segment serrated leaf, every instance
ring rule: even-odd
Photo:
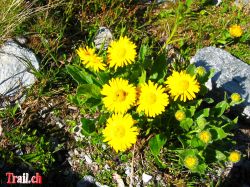
[[[180,122],[180,126],[187,131],[189,131],[190,127],[191,128],[193,124],[193,119],[189,118],[187,118],[185,119]]]
[[[160,152],[161,148],[163,147],[166,142],[166,138],[163,136],[159,134],[156,135],[152,138],[150,139],[149,143],[150,149],[153,155],[157,156]]]

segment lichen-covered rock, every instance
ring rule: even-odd
[[[204,66],[207,70],[211,69],[215,69],[215,75],[212,79],[212,85],[213,89],[218,89],[222,91],[221,94],[225,94],[222,92],[225,91],[231,94],[235,92],[239,93],[246,101],[241,105],[244,109],[243,110],[243,116],[250,120],[250,66],[242,61],[233,56],[226,51],[218,48],[212,47],[207,47],[198,51],[195,55],[191,60],[191,63],[195,63],[195,65],[200,66]]]
[[[3,97],[13,96],[20,93],[20,91],[24,88],[33,84],[36,80],[35,76],[31,72],[31,70],[38,70],[39,68],[39,63],[34,53],[26,48],[22,47],[13,41],[8,41],[0,47],[0,95]],[[0,107],[5,104],[1,103],[0,102]]]

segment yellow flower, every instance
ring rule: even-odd
[[[238,102],[242,99],[241,98],[240,94],[236,93],[233,93],[231,96],[231,100],[234,102]]]
[[[186,102],[187,98],[188,100],[192,100],[196,97],[195,93],[198,93],[200,89],[199,83],[197,81],[195,77],[188,74],[184,71],[178,72],[174,71],[172,75],[168,77],[165,83],[167,84],[167,88],[169,91],[171,96],[174,97],[175,102],[180,96],[180,100]]]
[[[243,33],[243,32],[242,28],[238,25],[232,25],[231,27],[230,25],[229,32],[232,37],[240,37]]]
[[[93,68],[95,72],[96,71],[103,70],[105,69],[105,63],[104,65],[103,60],[102,58],[97,56],[95,53],[95,49],[86,47],[85,49],[81,47],[77,50],[77,53],[79,56],[82,62],[86,67],[87,68]]]
[[[229,156],[229,160],[234,163],[238,162],[241,158],[241,153],[238,151],[232,151]]]
[[[198,158],[195,156],[194,156],[188,155],[190,156],[186,156],[184,160],[184,165],[189,169],[194,169],[198,164]]]
[[[102,89],[101,92],[101,94],[105,96],[103,99],[104,104],[107,109],[112,112],[119,113],[123,113],[127,112],[127,110],[131,108],[131,107],[134,103],[136,98],[136,89],[133,85],[129,84],[128,80],[125,80],[121,78],[112,78],[109,82],[109,84],[105,84]]]
[[[124,114],[113,114],[107,121],[107,125],[105,129],[103,131],[104,139],[105,137],[104,142],[108,142],[108,143],[116,152],[120,151],[124,151],[128,149],[134,144],[136,143],[137,135],[139,134],[139,130],[137,127],[133,126],[135,122],[130,114],[122,115]]]
[[[206,69],[202,66],[200,66],[196,68],[196,74],[197,74],[202,77],[206,74]]]
[[[207,144],[208,143],[211,141],[211,133],[208,131],[203,131],[201,132],[200,132],[198,136],[201,141]]]
[[[110,67],[114,67],[115,69],[115,71],[118,67],[122,67],[129,64],[133,63],[135,61],[136,53],[136,49],[135,51],[136,45],[132,42],[126,36],[124,37],[120,37],[118,41],[112,41],[108,49],[108,62]]]
[[[181,121],[185,119],[186,117],[185,112],[181,110],[178,110],[175,114],[175,118],[179,121]]]
[[[168,95],[165,93],[164,92],[164,88],[161,87],[163,86],[158,86],[158,84],[155,84],[150,81],[149,80],[148,84],[144,83],[140,88],[140,94],[138,103],[139,103],[137,110],[139,112],[143,111],[147,116],[152,117],[156,117],[154,116],[161,114],[165,109],[165,105],[166,107],[169,103]]]

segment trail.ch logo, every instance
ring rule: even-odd
[[[23,173],[23,175],[15,175],[15,174],[11,172],[7,172],[6,174],[7,180],[7,184],[42,184],[42,176],[38,173],[36,173],[33,177],[32,175],[30,179],[29,173]]]

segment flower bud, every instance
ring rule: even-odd
[[[241,26],[237,25],[232,25],[231,27],[230,25],[229,32],[232,37],[239,37],[243,34],[243,30],[242,30]]]
[[[242,99],[241,98],[240,94],[236,93],[233,93],[231,96],[231,100],[234,102],[238,102]]]
[[[186,117],[186,115],[184,111],[180,110],[178,110],[175,114],[175,118],[179,121],[181,121],[185,119]]]
[[[238,162],[239,160],[240,162],[241,157],[241,153],[238,151],[232,151],[229,156],[229,161],[233,162],[234,163]]]

